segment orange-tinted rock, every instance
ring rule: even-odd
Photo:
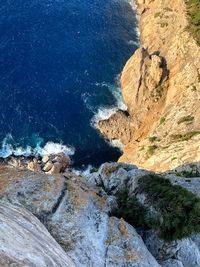
[[[124,153],[119,161],[135,164],[140,167],[161,172],[169,169],[173,169],[188,162],[189,163],[200,161],[200,100],[199,102],[200,88],[199,78],[200,72],[200,48],[193,39],[190,33],[185,30],[188,23],[184,0],[167,1],[153,0],[155,1],[136,0],[138,11],[141,15],[139,25],[141,35],[140,35],[143,47],[138,49],[126,64],[123,70],[121,80],[123,98],[128,107],[129,117],[129,123],[131,135],[130,141],[127,142],[128,138],[120,139],[125,145],[123,151]],[[101,122],[107,133],[107,137],[118,136],[118,128],[114,125],[122,125],[119,135],[123,136],[123,126],[127,120],[116,122],[118,117],[114,115],[111,119],[106,121],[106,126]],[[109,126],[114,117],[115,119],[113,130],[105,129]],[[124,126],[124,137],[127,133],[127,129]],[[187,118],[191,118],[188,122]]]

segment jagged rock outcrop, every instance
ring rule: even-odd
[[[132,139],[133,134],[133,130],[131,126],[131,118],[129,114],[125,111],[119,110],[108,119],[106,120],[102,120],[98,122],[98,127],[103,135],[107,137],[108,139],[113,140],[117,139],[121,141],[124,144],[128,144]]]
[[[131,163],[148,170],[163,171],[175,168],[185,163],[200,162],[200,152],[199,148],[200,140],[200,103],[199,99],[200,87],[200,48],[189,32],[185,30],[188,23],[185,4],[185,0],[166,1],[152,0],[148,1],[144,0],[136,0],[137,10],[140,15],[140,20],[139,24],[142,47],[138,49],[128,61],[123,70],[121,80],[123,99],[128,108],[129,118],[128,123],[116,114],[111,118],[103,122],[99,123],[99,129],[108,138],[114,139],[123,136],[123,124],[127,125],[124,132],[125,137],[129,131],[131,133],[130,138],[119,138],[124,145],[123,154],[119,161],[127,163]],[[119,137],[119,128],[115,125],[122,125]],[[113,127],[113,130],[109,130],[108,127]],[[114,118],[114,128],[112,123],[111,123]]]
[[[36,157],[32,156],[26,156],[28,157],[22,156],[18,156],[12,155],[6,158],[2,158],[0,159],[1,163],[1,165],[9,166],[22,170],[27,170],[27,169],[34,172],[44,172],[50,174],[57,174],[65,171],[65,169],[69,167],[70,163],[70,158],[65,153],[61,152],[60,153],[54,154],[48,154],[43,157],[39,156]]]
[[[56,174],[53,175],[19,170],[2,166],[0,169],[0,200],[8,201],[14,205],[22,205],[36,216],[47,228],[51,234],[62,247],[66,253],[75,263],[78,267],[95,266],[101,267],[116,266],[123,267],[130,266],[153,267],[160,266],[151,254],[150,254],[143,241],[134,228],[127,223],[122,219],[108,216],[111,208],[116,205],[115,198],[106,194],[104,190],[93,185],[88,182],[82,177],[77,176],[71,172],[65,172],[64,175]]]
[[[57,174],[61,172],[64,172],[67,167],[68,167],[70,163],[70,159],[69,156],[68,156],[62,152],[55,154],[49,154],[44,157],[43,157],[42,161],[44,165],[43,170],[45,172],[49,174]]]
[[[192,266],[190,267],[200,266],[200,234],[193,235],[189,238],[185,238],[181,240],[174,241],[170,243],[164,241],[158,237],[155,230],[146,230],[143,236],[144,241],[147,246],[149,250],[162,266],[184,266],[182,267]],[[146,170],[139,169],[133,165],[129,165],[122,163],[104,163],[100,168],[97,173],[93,173],[90,178],[90,182],[96,184],[105,188],[109,191],[111,195],[119,191],[126,189],[130,195],[134,195],[141,203],[150,207],[151,212],[155,212],[154,208],[152,207],[147,198],[143,193],[139,193],[138,189],[140,185],[140,181],[145,175],[149,174],[153,174],[153,172],[149,172]],[[180,185],[195,194],[199,197],[200,182],[200,178],[187,178],[179,177],[174,174],[165,174],[164,178],[165,177],[169,179],[174,185]]]
[[[64,251],[52,237],[46,229],[38,219],[29,212],[22,207],[12,205],[8,202],[4,202],[0,201],[0,266],[3,267],[13,266],[17,267],[24,266],[35,266],[45,267],[49,266],[54,267],[74,267],[76,266]]]

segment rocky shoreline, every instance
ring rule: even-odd
[[[68,168],[70,164],[70,157],[65,154],[65,153],[61,152],[60,153],[54,154],[48,154],[43,157],[39,156],[17,156],[13,155],[13,154],[8,157],[4,158],[0,158],[0,165],[19,169],[20,170],[30,170],[30,171],[43,173],[50,174],[58,174],[64,172],[66,168]]]

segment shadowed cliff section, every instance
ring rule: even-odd
[[[187,9],[184,0],[176,0],[172,2],[167,1],[149,0],[151,1],[137,0],[137,10],[140,15],[139,29],[140,27],[142,45],[127,62],[123,70],[121,79],[122,93],[124,101],[128,108],[128,114],[122,116],[119,112],[114,115],[107,120],[99,123],[99,129],[108,139],[119,139],[124,145],[124,153],[119,161],[135,164],[143,168],[158,171],[163,171],[176,168],[186,162],[190,163],[200,161],[200,153],[199,149],[200,137],[200,49],[191,32],[187,30],[188,23]]]

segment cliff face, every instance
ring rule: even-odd
[[[123,70],[121,80],[123,98],[128,107],[128,114],[121,114],[117,113],[107,120],[99,122],[99,129],[107,138],[114,139],[119,139],[125,146],[123,155],[118,161],[129,163],[133,163],[141,167],[157,171],[164,171],[169,169],[173,169],[183,164],[200,161],[200,151],[199,149],[200,139],[200,48],[192,37],[190,33],[185,30],[188,23],[185,4],[184,0],[176,0],[172,1],[162,0],[139,0],[136,1],[138,13],[140,14],[140,20],[139,25],[141,36],[142,47],[138,49],[128,61]]]

